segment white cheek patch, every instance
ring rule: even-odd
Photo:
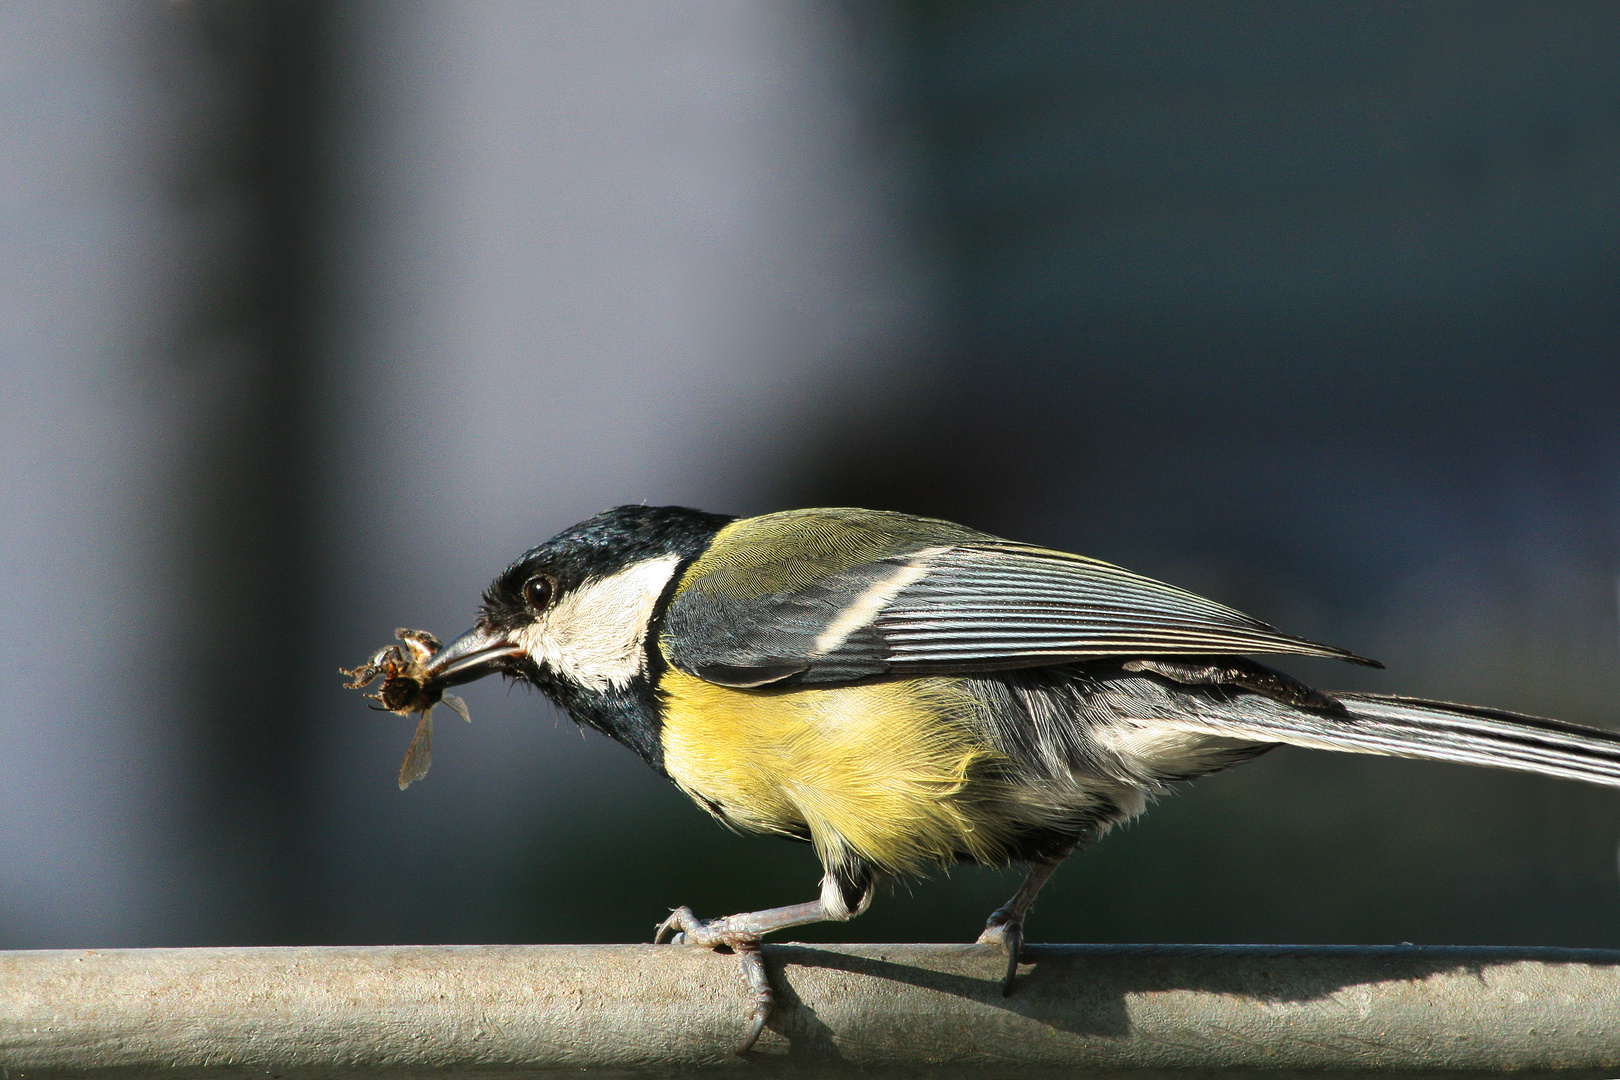
[[[561,678],[595,692],[624,687],[645,669],[644,641],[654,606],[681,560],[673,554],[632,565],[610,576],[591,580],[559,599],[536,623],[516,634],[518,642],[538,664],[549,665]]]

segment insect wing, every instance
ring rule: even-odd
[[[418,667],[426,663],[437,652],[442,648],[442,644],[438,638],[427,631],[398,628],[395,635],[402,644],[404,653],[408,655],[411,667]]]
[[[470,723],[472,719],[469,708],[463,699],[458,696],[446,693],[442,696],[441,703],[448,707],[465,721]]]
[[[424,777],[428,772],[431,762],[432,724],[432,707],[423,711],[408,751],[401,768],[398,781],[399,790],[405,790],[411,783]]]

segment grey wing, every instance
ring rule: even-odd
[[[1056,664],[1099,657],[1276,653],[1324,656],[1374,664],[1349,652],[1288,635],[1226,606],[1100,561],[1008,542],[979,542],[927,549],[826,574],[795,590],[714,605],[679,596],[670,608],[664,651],[675,666],[712,682],[734,686],[838,682],[886,674],[968,673]]]

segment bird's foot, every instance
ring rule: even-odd
[[[667,936],[670,944],[689,944],[712,948],[735,947],[736,941],[750,938],[757,944],[759,936],[736,926],[734,918],[720,918],[709,920],[699,920],[689,907],[683,906],[672,910],[670,914],[655,930],[654,944],[662,943]]]
[[[739,1055],[747,1054],[759,1038],[774,1009],[776,996],[763,960],[759,934],[737,926],[731,917],[700,921],[689,908],[684,906],[674,910],[655,930],[654,944],[660,943],[669,935],[670,944],[687,944],[716,949],[728,948],[737,956],[742,973],[750,989],[752,1000],[748,1014],[749,1026],[744,1039],[735,1051]]]
[[[1000,945],[1005,948],[1007,955],[1007,964],[1002,984],[1003,997],[1010,996],[1013,989],[1023,943],[1023,916],[998,908],[987,920],[986,927],[977,940],[977,944]]]

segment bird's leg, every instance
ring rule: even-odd
[[[712,948],[729,947],[735,954],[752,995],[749,1031],[735,1052],[745,1055],[758,1039],[775,1006],[776,995],[763,960],[760,942],[764,934],[800,925],[824,921],[844,921],[861,913],[870,904],[876,881],[869,869],[863,866],[829,871],[823,879],[822,898],[811,902],[699,921],[689,907],[676,908],[656,929],[653,943],[659,943],[670,933],[670,942]]]
[[[706,920],[698,920],[689,907],[676,908],[655,930],[654,944],[661,941],[672,930],[671,944],[689,944],[712,948],[728,947],[736,955],[744,978],[751,992],[750,1025],[743,1041],[736,1049],[737,1054],[746,1054],[758,1039],[774,1008],[775,996],[762,956],[760,941],[763,934],[789,927],[827,920],[829,916],[820,900],[812,902]]]
[[[1001,944],[1007,952],[1007,966],[1002,984],[1003,996],[1011,996],[1023,942],[1023,922],[1041,888],[1062,863],[1075,850],[1072,846],[1049,861],[1033,864],[1020,887],[1010,900],[995,910],[988,918],[985,929],[976,942],[982,944]]]
[[[833,919],[821,900],[700,921],[688,907],[677,908],[658,926],[654,941],[658,944],[671,930],[670,944],[692,944],[711,948],[734,947],[740,941],[758,941],[764,934],[796,926]]]

